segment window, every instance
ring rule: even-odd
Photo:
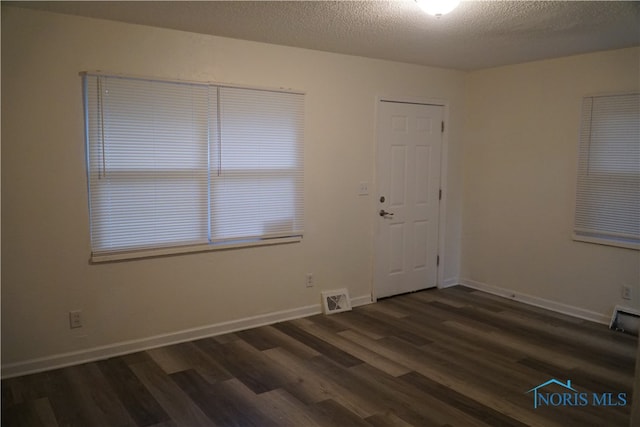
[[[630,248],[640,249],[640,94],[615,95],[587,97],[583,99],[582,121],[580,137],[577,192],[574,235],[574,239]]]
[[[304,95],[298,93],[87,74],[84,78],[88,175],[92,252],[92,260],[99,261],[205,249],[243,244],[278,243],[301,237],[303,230],[303,149]]]

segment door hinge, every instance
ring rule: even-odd
[[[437,254],[436,266],[439,266],[440,260],[439,254],[438,256]]]
[[[441,123],[441,132],[444,133],[445,127],[445,123],[443,120]]]
[[[442,189],[439,189],[439,200],[443,199],[442,198]]]

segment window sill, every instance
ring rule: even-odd
[[[573,240],[583,242],[623,248],[629,249],[640,250],[640,243],[632,241],[625,240],[611,239],[600,237],[591,236],[574,233],[573,236]]]
[[[92,253],[90,261],[92,264],[147,258],[213,251],[265,246],[288,244],[302,242],[302,236],[293,236],[291,237],[241,241],[236,241],[223,243],[207,244],[183,246],[147,249],[132,251],[107,252],[99,253]]]

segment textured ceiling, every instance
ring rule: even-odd
[[[640,45],[640,1],[463,1],[457,9],[439,19],[424,14],[413,0],[403,1],[206,1],[114,2],[1,2],[10,5],[126,22],[311,49],[463,70],[471,70],[582,53]]]

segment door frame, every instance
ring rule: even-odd
[[[446,261],[445,246],[447,191],[448,159],[449,112],[449,101],[445,99],[424,97],[406,96],[377,96],[375,100],[374,117],[374,169],[373,180],[374,195],[370,202],[370,211],[373,218],[374,230],[372,244],[371,281],[370,285],[372,302],[376,302],[377,298],[375,289],[376,271],[376,255],[380,237],[379,222],[377,216],[377,204],[379,193],[378,171],[381,167],[379,155],[378,139],[379,131],[379,106],[382,101],[412,104],[419,104],[443,107],[443,119],[445,126],[442,135],[442,143],[440,163],[440,188],[443,194],[439,204],[438,223],[438,246],[439,263],[436,276],[436,288],[442,288],[444,281],[444,266]]]

